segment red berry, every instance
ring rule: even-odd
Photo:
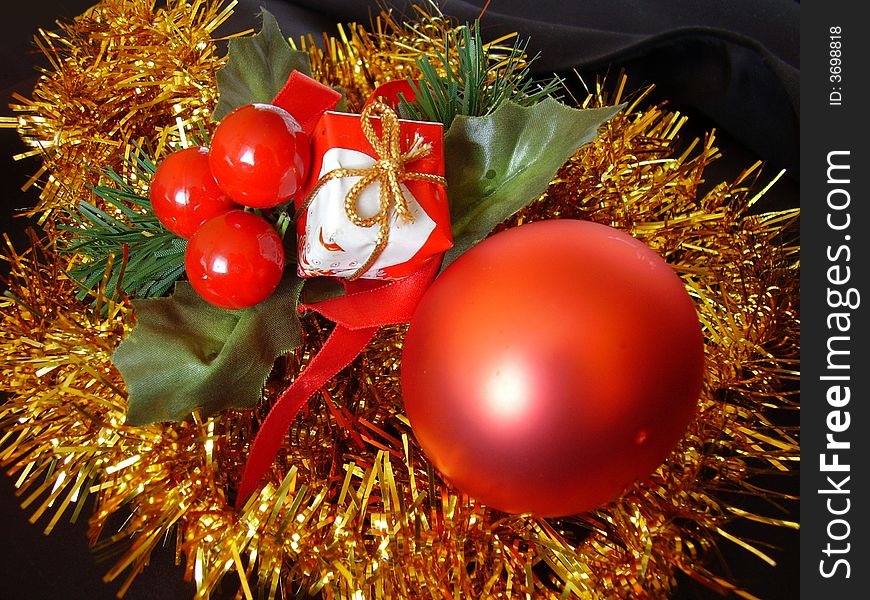
[[[225,117],[217,127],[213,136],[209,156],[211,170],[220,187],[237,202],[254,208],[269,208],[286,201],[298,191],[304,183],[310,164],[310,150],[308,137],[290,113],[276,106],[265,104],[250,104],[238,108]]]
[[[194,289],[207,301],[219,307],[230,309],[241,309],[255,305],[270,296],[280,282],[284,266],[284,252],[281,238],[269,222],[259,216],[239,210],[233,210],[213,218],[203,224],[189,240],[185,257],[185,265],[188,278]]]
[[[151,182],[149,194],[154,214],[167,229],[184,238],[189,238],[202,223],[237,206],[219,187],[211,173],[208,158],[208,149],[203,147],[191,147],[174,152],[166,157],[159,165]]]

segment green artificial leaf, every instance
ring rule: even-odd
[[[342,283],[337,279],[333,277],[314,277],[305,279],[305,283],[301,293],[300,301],[304,304],[313,304],[345,295],[345,289]]]
[[[489,115],[479,117],[457,116],[444,137],[445,171],[455,245],[446,253],[442,268],[487,236],[497,225],[527,205],[543,193],[559,168],[582,146],[595,138],[600,127],[620,111],[623,106],[588,109],[575,109],[549,98],[526,108],[511,101],[504,102]]]
[[[260,400],[264,385],[276,359],[301,344],[301,327],[296,308],[303,281],[294,275],[287,275],[271,297],[251,308],[235,311],[218,308],[204,301],[187,282],[178,282],[171,297],[133,301],[137,320],[133,330],[116,349],[112,359],[124,378],[128,393],[127,424],[134,425],[184,420],[198,407],[206,417],[228,408],[251,408]]]
[[[227,63],[217,72],[219,99],[214,112],[214,120],[221,120],[234,109],[252,103],[270,103],[286,83],[293,69],[310,76],[310,61],[308,53],[294,50],[282,33],[274,16],[266,10],[262,10],[263,25],[261,31],[253,36],[231,39],[229,43]]]

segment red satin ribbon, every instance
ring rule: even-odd
[[[400,94],[403,95],[405,100],[412,103],[416,98],[416,93],[408,80],[394,80],[382,84],[376,88],[366,102],[366,106],[378,100],[384,101],[394,108],[398,107],[400,100]]]
[[[253,441],[236,499],[236,509],[240,508],[257,487],[260,481],[269,469],[283,443],[285,435],[300,410],[312,395],[355,359],[370,341],[381,325],[409,322],[418,303],[438,272],[440,260],[429,261],[409,277],[373,287],[371,282],[345,282],[347,295],[311,305],[300,305],[300,307],[318,312],[336,323],[334,330],[320,351],[304,370],[276,401]]]

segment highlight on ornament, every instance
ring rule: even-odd
[[[39,189],[28,246],[4,251],[10,272],[0,304],[5,402],[0,409],[0,462],[13,476],[24,507],[50,531],[60,519],[88,516],[94,550],[120,552],[106,576],[125,592],[166,538],[176,540],[176,558],[201,599],[213,595],[222,581],[236,579],[240,598],[300,595],[331,597],[668,597],[681,573],[718,591],[753,596],[708,562],[721,544],[735,544],[771,564],[765,549],[730,532],[739,519],[797,528],[777,513],[757,514],[735,499],[746,493],[778,498],[757,485],[756,474],[797,470],[797,435],[775,415],[797,407],[798,338],[797,211],[757,212],[753,206],[765,191],[760,165],[751,165],[734,180],[702,187],[705,167],[719,156],[712,133],[702,140],[680,139],[685,117],[646,102],[644,90],[625,96],[625,80],[601,83],[578,102],[569,80],[535,78],[523,33],[485,43],[479,22],[457,23],[428,3],[401,17],[385,8],[371,24],[347,24],[323,44],[287,38],[266,10],[259,31],[232,36],[225,57],[213,35],[235,6],[204,0],[166,2],[105,0],[54,33],[39,33],[40,46],[52,59],[29,98],[16,97],[9,120],[42,163],[30,184]]]

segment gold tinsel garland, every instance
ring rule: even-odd
[[[128,154],[138,138],[167,140],[178,115],[188,128],[207,118],[216,96],[212,77],[219,63],[209,36],[228,12],[209,2],[172,2],[158,11],[147,1],[106,0],[57,34],[41,34],[42,49],[54,60],[29,101],[19,97],[17,126],[27,144],[43,153],[41,216],[48,236],[22,254],[9,247],[9,295],[0,302],[3,388],[11,398],[0,410],[1,462],[14,476],[26,507],[52,527],[63,515],[78,515],[90,495],[96,499],[89,526],[96,549],[120,547],[124,553],[106,579],[126,576],[125,590],[168,534],[176,535],[178,556],[204,599],[225,576],[239,579],[239,598],[254,598],[260,586],[271,599],[301,591],[330,597],[665,597],[674,589],[676,569],[719,590],[737,590],[732,583],[707,569],[705,559],[720,540],[735,542],[763,557],[762,551],[727,531],[736,518],[789,527],[796,525],[748,512],[724,497],[727,492],[767,493],[753,486],[753,474],[797,469],[797,433],[776,425],[768,415],[781,408],[795,409],[798,360],[798,249],[788,240],[798,212],[751,214],[759,165],[701,195],[705,167],[718,156],[712,136],[686,145],[678,140],[685,118],[637,99],[564,165],[542,197],[503,226],[547,218],[585,218],[624,229],[659,251],[679,272],[696,301],[705,336],[708,368],[699,417],[665,464],[650,478],[601,511],[558,520],[494,512],[446,485],[423,456],[403,413],[398,375],[404,327],[383,328],[362,356],[313,399],[294,425],[263,489],[238,512],[231,509],[249,444],[275,396],[321,346],[330,325],[316,317],[305,318],[305,347],[279,361],[258,410],[229,412],[215,419],[140,428],[126,427],[123,382],[109,360],[112,350],[129,330],[133,315],[126,305],[108,301],[106,316],[77,301],[52,246],[61,234],[52,225],[54,209],[85,194],[89,170]],[[351,24],[320,51],[306,42],[317,79],[348,88],[350,97],[364,98],[377,83],[407,75],[414,53],[432,51],[452,25],[442,17],[421,10],[414,22],[399,22],[385,11],[370,30]],[[74,106],[88,106],[89,120],[72,128],[55,115]],[[134,71],[160,92],[145,103],[130,87]],[[586,103],[620,102],[596,88]],[[111,515],[130,514],[119,530],[108,530]],[[155,44],[154,29],[165,32],[173,43]]]
[[[20,115],[15,119],[2,119],[0,125],[15,125],[29,150],[15,157],[41,156],[42,166],[29,183],[41,184],[40,203],[29,213],[40,217],[40,224],[50,228],[63,216],[55,211],[79,200],[88,186],[97,184],[101,168],[120,168],[134,141],[147,139],[159,155],[180,123],[207,122],[217,99],[216,70],[225,63],[212,34],[232,13],[233,2],[223,7],[209,0],[169,0],[165,9],[155,10],[153,2],[139,0],[132,2],[100,2],[69,24],[60,23],[57,31],[40,30],[34,41],[51,65],[43,71],[30,99],[14,93],[11,108]]]

